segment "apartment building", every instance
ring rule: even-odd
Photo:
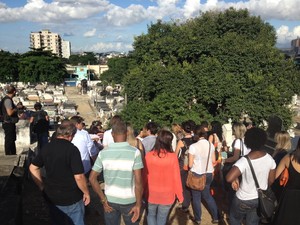
[[[62,51],[62,57],[65,58],[69,59],[69,58],[71,54],[71,43],[68,41],[62,40],[61,43],[62,49],[61,47]]]
[[[44,50],[49,50],[54,54],[55,54],[60,57],[62,57],[69,58],[71,51],[71,46],[69,41],[64,41],[60,36],[58,33],[53,33],[49,30],[46,29],[38,32],[31,32],[30,37],[30,47],[36,49],[40,48],[44,48]]]

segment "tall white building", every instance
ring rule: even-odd
[[[44,48],[44,50],[49,50],[54,54],[55,54],[60,57],[64,57],[69,58],[71,50],[70,49],[70,42],[62,40],[59,34],[50,32],[51,31],[46,29],[38,32],[31,32],[30,37],[30,47],[36,49],[40,48]],[[64,43],[64,42],[68,42],[69,43]],[[64,49],[64,54],[63,51],[63,47]]]
[[[68,41],[62,40],[61,44],[62,48],[61,47],[62,51],[62,57],[65,58],[69,59],[69,58],[71,54],[71,43]]]

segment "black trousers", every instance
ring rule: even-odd
[[[4,144],[5,150],[5,154],[8,155],[15,155],[16,153],[16,147],[15,143],[16,137],[16,125],[13,123],[3,123],[2,126],[4,130],[5,136],[5,146]]]

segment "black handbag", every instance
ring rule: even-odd
[[[254,179],[258,194],[259,205],[258,208],[258,215],[263,219],[269,220],[274,216],[278,203],[275,195],[270,187],[267,188],[267,190],[264,190],[260,189],[254,170],[251,162],[248,156],[244,156],[247,160],[249,165]]]

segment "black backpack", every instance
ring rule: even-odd
[[[1,99],[0,104],[0,122],[3,122],[4,120],[4,109],[2,108],[3,106],[4,99],[5,98]]]
[[[49,121],[46,120],[46,115],[47,115],[45,111],[44,110],[40,110],[33,113],[34,120],[33,121],[33,131],[34,133],[38,133],[47,132],[49,129]]]

